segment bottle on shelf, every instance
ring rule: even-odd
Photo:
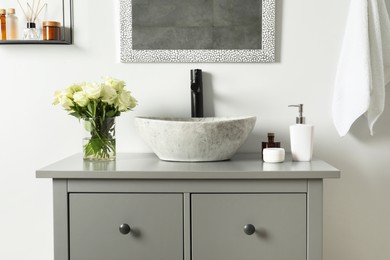
[[[0,40],[7,40],[6,25],[6,10],[4,9],[0,9],[0,26],[1,36]]]
[[[18,33],[18,18],[15,13],[15,9],[14,8],[10,8],[7,10],[6,25],[7,40],[18,40],[19,36]]]
[[[40,38],[40,30],[36,28],[36,23],[34,22],[27,22],[27,27],[24,31],[24,40],[39,40]]]
[[[52,21],[44,21],[43,24],[43,40],[61,40],[61,24],[60,22]]]
[[[41,1],[38,2],[38,6],[36,8],[31,8],[31,7],[28,2],[27,5],[27,9],[23,8],[18,1],[19,5],[22,10],[24,15],[27,22],[27,24],[24,30],[23,35],[23,39],[26,40],[41,40],[40,36],[41,34],[41,30],[37,27],[37,23],[39,16],[39,15],[45,8],[46,7],[47,9],[47,3],[40,5]],[[33,2],[33,7],[34,7],[34,3]]]

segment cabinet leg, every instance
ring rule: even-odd
[[[59,179],[53,179],[53,206],[54,212],[53,216],[54,232],[54,260],[69,260],[68,237],[68,201],[67,184],[67,180]]]
[[[313,180],[309,179],[308,182],[307,205],[307,255],[307,260],[322,260],[323,254],[322,250],[323,244],[323,184],[323,180]]]

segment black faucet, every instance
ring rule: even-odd
[[[191,117],[203,117],[203,91],[202,74],[202,70],[198,69],[193,69],[195,70],[191,70]]]

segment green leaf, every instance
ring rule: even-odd
[[[94,114],[94,109],[93,102],[91,102],[87,105],[87,109],[89,113],[89,114],[93,116]]]
[[[73,116],[79,119],[81,118],[81,115],[77,112],[75,111],[69,114],[69,115]]]
[[[92,132],[94,128],[93,127],[90,121],[84,121],[84,129],[88,132]]]
[[[116,115],[116,111],[115,110],[111,110],[107,112],[106,113],[106,117],[115,117]]]

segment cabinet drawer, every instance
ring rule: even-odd
[[[69,196],[69,222],[70,260],[127,260],[131,259],[166,260],[183,260],[183,194],[82,194],[72,193]],[[121,224],[127,224],[131,229],[128,234],[122,234],[119,229]],[[121,232],[128,232],[123,228]]]
[[[306,260],[306,194],[193,194],[191,199],[192,231],[192,260],[203,260],[207,259],[220,260],[257,260],[261,259],[284,260]],[[255,228],[254,233],[250,235],[246,234],[243,229],[246,224],[252,224]]]

